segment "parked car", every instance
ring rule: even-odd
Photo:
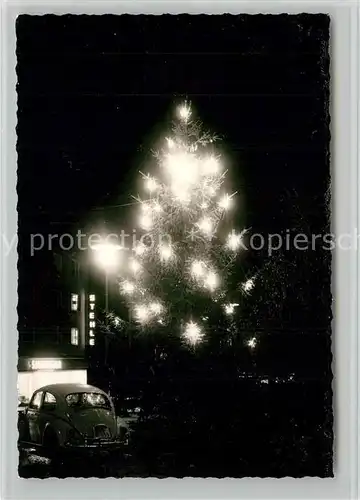
[[[126,397],[119,402],[118,401],[119,409],[119,415],[127,422],[136,422],[141,414],[142,412],[141,407],[141,403],[138,398],[132,397]]]
[[[35,391],[25,411],[19,413],[19,442],[25,442],[36,446],[40,446],[54,457],[63,451],[87,453],[91,454],[99,452],[106,453],[122,447],[126,444],[128,436],[128,426],[121,418],[116,416],[113,403],[107,394],[98,388],[88,385],[71,383],[67,384],[56,384],[45,386]]]

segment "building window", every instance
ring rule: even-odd
[[[74,345],[78,345],[79,339],[79,332],[78,328],[71,328],[71,344]]]
[[[54,395],[48,392],[46,392],[44,396],[44,398],[42,408],[44,411],[49,410],[55,409],[56,407],[56,399]]]
[[[95,339],[94,338],[90,338],[89,343],[90,346],[94,346],[95,344]]]
[[[78,311],[78,294],[71,294],[71,310],[74,311]]]
[[[33,397],[29,405],[30,408],[32,409],[36,409],[36,410],[40,409],[41,404],[42,400],[43,392],[37,392]]]

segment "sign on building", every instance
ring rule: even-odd
[[[95,299],[96,299],[94,294],[90,294],[89,297],[89,345],[91,346],[95,345],[95,332],[96,318],[95,303]]]

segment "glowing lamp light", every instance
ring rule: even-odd
[[[49,370],[47,371],[59,370],[62,368],[62,364],[61,360],[49,359],[32,359],[30,362],[30,368],[33,370]]]
[[[249,278],[243,285],[243,289],[245,292],[249,292],[254,288],[255,284],[255,280],[253,278]]]
[[[198,344],[198,343],[202,341],[204,335],[201,330],[201,329],[196,323],[191,321],[186,325],[185,330],[183,335],[186,341],[190,344],[194,346]]]
[[[174,185],[172,188],[173,193],[177,201],[183,204],[189,204],[190,202],[191,201],[189,192],[185,189],[182,189]]]
[[[174,197],[179,201],[183,203],[189,203],[191,198],[191,190],[198,184],[199,176],[199,163],[197,159],[193,154],[186,152],[176,152],[178,153],[165,155],[164,166],[166,173],[170,179],[170,186]]]
[[[160,256],[162,260],[168,261],[173,255],[172,247],[169,245],[161,245],[159,249]]]
[[[233,230],[228,236],[227,242],[227,246],[230,250],[234,251],[238,250],[241,244],[242,238],[242,234],[236,234]]]
[[[196,158],[193,154],[181,152],[178,152],[174,154],[168,154],[165,159],[164,165],[168,174],[170,175],[173,184],[177,183],[185,187],[195,184],[198,180],[199,176],[199,168],[198,162]]]
[[[257,339],[254,337],[250,339],[246,343],[249,348],[254,349],[256,347],[257,343]]]
[[[240,305],[236,303],[225,304],[225,313],[229,315],[232,315],[234,313],[235,307],[237,307]]]
[[[161,205],[158,202],[154,203],[153,208],[153,209],[156,213],[160,213],[162,210],[162,209]]]
[[[149,307],[152,313],[156,314],[160,314],[162,310],[162,308],[161,304],[157,302],[152,302]]]
[[[210,183],[205,183],[203,189],[206,194],[210,197],[214,197],[216,194],[217,188],[220,186],[215,187],[215,186],[213,183],[209,184]]]
[[[212,220],[208,217],[205,217],[201,220],[200,220],[198,224],[197,224],[199,228],[205,235],[209,236],[212,234],[213,230],[213,224]]]
[[[140,270],[141,266],[139,262],[137,260],[133,259],[130,262],[130,269],[135,273],[136,273]]]
[[[207,276],[204,284],[206,288],[207,288],[212,291],[217,288],[219,284],[219,280],[217,275],[213,272],[210,272]]]
[[[205,271],[205,267],[203,262],[199,261],[193,261],[191,265],[191,272],[194,277],[199,278],[203,276]]]
[[[145,230],[150,230],[153,224],[152,218],[147,214],[145,214],[140,217],[140,223],[141,227]]]
[[[142,202],[141,204],[141,208],[144,214],[147,213],[149,213],[151,209],[150,205],[148,203]]]
[[[145,323],[149,318],[149,312],[147,307],[143,305],[139,305],[135,307],[135,313],[137,321],[141,323]]]
[[[146,252],[147,248],[147,247],[144,243],[140,242],[136,245],[135,250],[136,255],[140,256],[144,254]]]
[[[145,179],[145,188],[150,192],[154,192],[158,187],[158,185],[156,179],[152,177],[148,176]]]
[[[181,120],[185,122],[187,122],[189,119],[191,115],[191,111],[190,107],[186,104],[182,104],[178,109],[178,114]]]
[[[174,148],[175,144],[174,140],[170,138],[166,138],[167,142],[167,144],[169,148],[170,149]]]
[[[120,257],[120,252],[123,248],[119,245],[108,243],[100,244],[91,246],[91,248],[94,252],[95,258],[98,264],[103,267],[108,269],[116,267],[119,263]]]
[[[231,207],[232,203],[232,196],[228,195],[230,194],[225,194],[218,204],[221,209],[227,210]]]
[[[127,281],[125,282],[124,282],[122,287],[124,292],[125,293],[129,294],[133,293],[135,289],[135,285],[132,283]]]
[[[218,173],[219,169],[219,163],[218,159],[212,156],[210,156],[210,157],[203,160],[202,165],[202,170],[203,174],[208,175],[215,175]]]

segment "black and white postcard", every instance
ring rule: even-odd
[[[333,477],[333,445],[331,252],[336,243],[331,232],[329,18],[326,14],[274,15],[181,15],[19,15],[16,24],[18,207],[18,422],[19,476],[24,478],[71,477],[244,478]]]

